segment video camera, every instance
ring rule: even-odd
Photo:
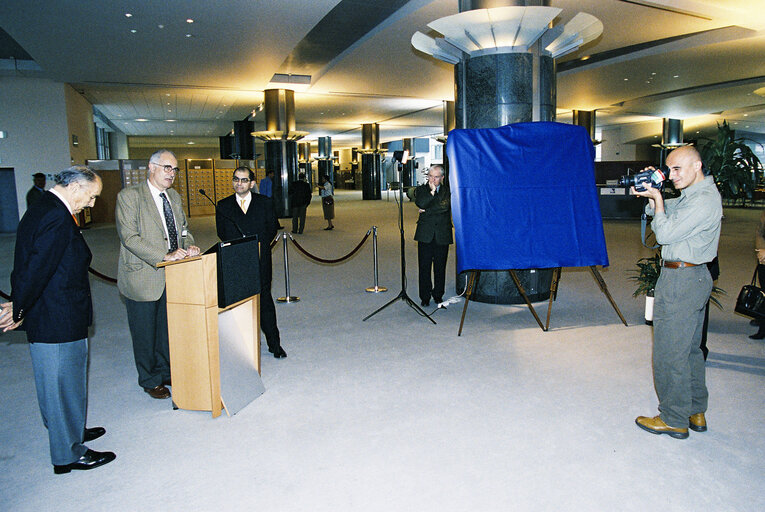
[[[636,191],[645,191],[648,186],[658,189],[662,189],[664,182],[669,174],[669,168],[666,166],[661,166],[660,168],[652,170],[646,170],[636,174],[621,176],[618,180],[618,185],[625,187],[634,187]]]

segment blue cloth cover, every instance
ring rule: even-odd
[[[583,127],[551,122],[513,124],[493,129],[454,129],[448,135],[449,178],[452,196],[452,214],[455,229],[458,273],[469,269],[496,270],[609,265],[594,174],[594,148],[587,132]]]

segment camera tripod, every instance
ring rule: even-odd
[[[366,317],[361,321],[365,321],[389,306],[398,300],[402,300],[421,315],[425,317],[434,324],[437,323],[426,313],[407,295],[406,288],[407,284],[406,279],[405,236],[404,238],[403,211],[403,184],[402,180],[403,174],[402,169],[404,163],[399,160],[397,166],[399,178],[399,219],[400,241],[401,281],[401,290],[398,295]],[[394,160],[397,156],[394,152]],[[405,162],[406,157],[403,158]]]

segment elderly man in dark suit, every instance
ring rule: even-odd
[[[74,217],[85,207],[92,207],[102,188],[102,181],[89,167],[75,166],[56,174],[56,185],[26,211],[18,226],[13,269],[11,276],[11,302],[3,304],[0,314],[0,327],[4,331],[19,328],[27,331],[38,399],[44,425],[48,431],[51,459],[56,475],[74,470],[89,470],[115,460],[114,452],[95,452],[83,444],[106,433],[102,427],[86,429],[87,391],[88,328],[92,320],[92,307],[88,273],[91,253],[79,230]]]
[[[255,177],[253,171],[244,165],[235,169],[233,176],[233,184],[234,194],[219,201],[217,205],[216,218],[217,235],[223,242],[244,236],[257,235],[259,239],[259,258],[261,291],[260,306],[261,327],[266,337],[269,352],[276,358],[283,358],[288,356],[281,346],[279,331],[277,325],[275,306],[271,293],[272,268],[270,243],[276,235],[279,226],[273,205],[272,199],[252,192]]]
[[[418,243],[419,285],[419,294],[422,307],[429,306],[431,296],[437,304],[442,302],[445,289],[445,276],[449,245],[453,243],[449,188],[444,182],[444,168],[440,165],[432,165],[428,171],[428,182],[415,188],[414,198],[420,212],[414,238]],[[431,268],[433,273],[433,280],[431,283]]]
[[[180,195],[171,188],[178,170],[176,157],[170,150],[159,150],[149,158],[149,175],[146,181],[124,189],[118,194],[115,214],[117,231],[121,242],[118,266],[118,289],[125,299],[129,327],[132,340],[139,385],[154,399],[165,399],[170,397],[170,391],[166,386],[171,384],[164,268],[157,268],[158,262],[178,260],[199,255],[200,251],[194,244],[183,209]]]

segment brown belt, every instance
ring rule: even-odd
[[[675,269],[679,268],[694,267],[699,265],[695,264],[681,261],[663,261],[662,266],[669,268]]]

